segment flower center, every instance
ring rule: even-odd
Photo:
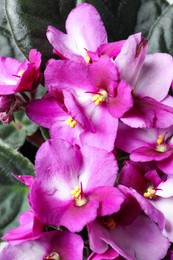
[[[78,121],[74,120],[71,116],[69,116],[66,122],[66,124],[72,128],[74,128],[76,126],[77,122]]]
[[[83,193],[82,188],[82,183],[81,185],[81,189],[79,186],[75,186],[75,187],[71,192],[72,198],[75,200],[76,206],[82,206],[86,204],[87,202],[87,200]]]
[[[20,70],[22,71],[19,71],[17,75],[20,77],[22,76],[25,71],[24,70]]]
[[[150,187],[148,187],[146,191],[143,195],[145,198],[152,199],[154,198],[156,191],[151,185]]]
[[[108,92],[104,89],[102,89],[98,92],[100,93],[95,94],[92,98],[92,101],[96,104],[94,105],[98,105],[105,101],[108,97]]]
[[[113,217],[111,216],[105,216],[104,218],[103,216],[102,222],[104,226],[110,230],[111,230],[115,229],[116,225],[116,223]]]
[[[164,140],[164,136],[162,135],[158,135],[158,137],[156,143],[157,143],[156,150],[159,152],[163,153],[167,151],[167,146]]]
[[[46,259],[47,260],[60,260],[60,257],[58,253],[57,252],[53,252],[47,256]]]

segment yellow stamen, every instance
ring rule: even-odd
[[[75,188],[71,191],[72,197],[72,198],[76,198],[75,199],[79,197],[81,194],[81,188],[80,190],[79,186],[75,186]]]
[[[159,152],[163,153],[167,151],[167,146],[165,142],[164,141],[164,136],[162,135],[158,135],[158,137],[156,143],[157,143],[156,150]]]
[[[163,141],[164,139],[164,136],[162,135],[158,135],[157,141],[156,141],[159,146]]]
[[[74,119],[70,116],[69,116],[66,122],[68,126],[69,125],[72,129],[73,128],[76,126],[77,122],[76,120],[72,120]]]
[[[60,257],[58,253],[57,252],[53,252],[47,256],[46,259],[49,260],[60,260]]]
[[[25,71],[24,70],[20,70],[22,71],[19,71],[17,75],[20,77],[22,76]]]
[[[155,197],[156,190],[151,186],[147,188],[147,190],[143,195],[144,197],[149,199],[153,199],[154,195]]]
[[[71,192],[72,198],[75,199],[76,206],[82,206],[86,204],[87,203],[87,199],[82,195],[81,187],[80,189],[79,186],[75,186],[75,187]]]
[[[89,56],[87,51],[85,51],[85,60],[87,64],[90,63],[91,59]]]
[[[92,101],[96,104],[94,105],[99,105],[100,104],[108,98],[108,94],[106,90],[102,89],[98,92],[100,93],[95,94],[92,98]]]

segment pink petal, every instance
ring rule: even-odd
[[[145,97],[147,96],[159,101],[163,100],[167,95],[173,78],[173,59],[171,55],[167,54],[159,53],[154,53],[156,54],[151,54],[146,56],[144,63],[137,81],[134,92],[136,96]]]
[[[81,4],[79,4],[76,8],[71,11],[66,21],[66,25],[67,33],[72,37],[73,37],[77,46],[78,50],[80,50],[82,57],[85,50],[86,49],[95,52],[100,45],[106,43],[107,43],[107,34],[103,23],[98,12],[97,11],[95,7],[89,4],[85,3]]]
[[[118,68],[119,69],[121,78],[127,81],[130,85],[135,86],[138,77],[144,61],[146,54],[148,45],[146,40],[142,38],[141,32],[137,34],[131,35],[126,41],[123,46],[120,53],[119,54],[115,60],[115,64]]]

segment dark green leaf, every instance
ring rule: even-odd
[[[46,37],[46,31],[48,25],[52,25],[61,29],[64,30],[64,26],[66,18],[71,9],[75,6],[75,0],[44,0],[46,1],[38,0],[5,0],[6,12],[13,36],[17,45],[24,55],[27,57],[30,49],[35,48],[39,50],[42,53],[44,61],[53,56],[52,55],[52,47],[49,43]]]
[[[170,5],[165,9],[164,13],[160,16],[151,29],[149,36],[149,51],[150,53],[157,52],[162,52],[171,53],[169,54],[173,55],[173,5]]]
[[[79,2],[86,2],[91,4],[95,6],[99,12],[105,25],[108,34],[109,40],[110,41],[115,41],[123,39],[126,39],[130,34],[134,33],[134,29],[136,25],[138,11],[141,3],[141,0],[103,0],[105,1],[97,0],[82,0]]]
[[[0,177],[1,175],[0,182],[0,227],[1,231],[14,220],[24,206],[26,200],[26,196],[29,190],[22,184],[13,177],[12,173],[23,175],[23,174],[30,175],[34,175],[34,169],[32,163],[24,157],[18,152],[14,150],[9,146],[0,140]]]
[[[0,138],[6,143],[10,145],[15,149],[17,149],[22,146],[25,140],[25,133],[24,131],[20,131],[14,123],[9,124],[11,125],[6,125],[0,124]]]
[[[27,135],[32,135],[35,131],[36,133],[36,131],[38,127],[38,125],[37,125],[30,120],[25,113],[26,112],[21,111],[20,112],[16,112],[15,115],[15,121],[14,123],[20,131],[20,132],[24,132],[26,136]]]
[[[137,20],[137,24],[135,30],[137,32],[142,32],[144,37],[148,37],[149,32],[151,28],[160,15],[164,12],[165,8],[166,8],[170,5],[164,0],[141,0],[141,5],[138,13]]]
[[[48,129],[43,127],[39,127],[42,135],[45,140],[51,139],[50,138],[49,131]]]

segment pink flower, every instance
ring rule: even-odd
[[[71,11],[67,18],[66,23],[66,28],[67,34],[64,33],[52,26],[48,26],[47,35],[48,40],[52,45],[54,49],[54,53],[58,54],[61,58],[76,61],[81,61],[85,60],[88,64],[92,60],[97,60],[99,56],[105,54],[111,57],[115,58],[120,51],[125,41],[121,41],[113,43],[107,43],[107,34],[103,23],[98,12],[93,5],[85,3],[79,5]]]
[[[172,167],[173,157],[173,137],[172,139],[173,131],[173,127],[168,128],[164,129],[159,129],[153,128],[149,129],[143,128],[145,129],[140,129],[132,128],[128,126],[121,123],[119,124],[119,128],[116,141],[116,146],[121,149],[129,153],[130,153],[130,159],[134,161],[139,161],[143,162],[156,161],[157,163],[157,167],[165,173],[173,175]],[[123,137],[126,136],[126,139]]]
[[[124,196],[117,188],[113,187],[117,174],[117,165],[113,155],[103,150],[85,146],[81,148],[74,146],[63,140],[59,139],[52,139],[43,144],[39,150],[36,157],[36,178],[34,183],[31,188],[30,196],[29,197],[31,206],[43,224],[57,226],[64,226],[73,232],[78,232],[82,230],[86,224],[93,220],[98,216],[106,215],[119,210],[120,206],[124,199]]]
[[[62,259],[69,260],[74,259],[83,260],[83,240],[79,235],[71,233],[68,231],[52,231],[43,234],[34,240],[30,241],[27,241],[17,245],[7,245],[0,253],[0,260],[6,260],[17,259],[15,260],[24,259],[36,260],[51,259]]]
[[[41,62],[41,55],[37,50],[33,49],[32,49],[29,54],[29,61],[26,60],[22,63],[15,59],[6,57],[0,57],[0,68],[1,72],[0,79],[0,95],[5,95],[14,94],[18,92],[27,91],[31,91],[35,88],[37,87],[39,79],[41,74],[39,70]]]
[[[173,59],[171,55],[163,53],[147,54],[147,50],[148,44],[146,40],[142,38],[141,33],[139,33],[130,36],[122,47],[121,51],[116,58],[114,62],[118,69],[120,73],[120,77],[130,83],[133,88],[134,106],[129,110],[125,113],[121,119],[124,123],[132,127],[145,127],[149,128],[153,127],[166,128],[173,124],[173,111],[172,106],[162,103],[165,99],[165,98],[169,97],[168,92],[170,88],[173,78]]]

